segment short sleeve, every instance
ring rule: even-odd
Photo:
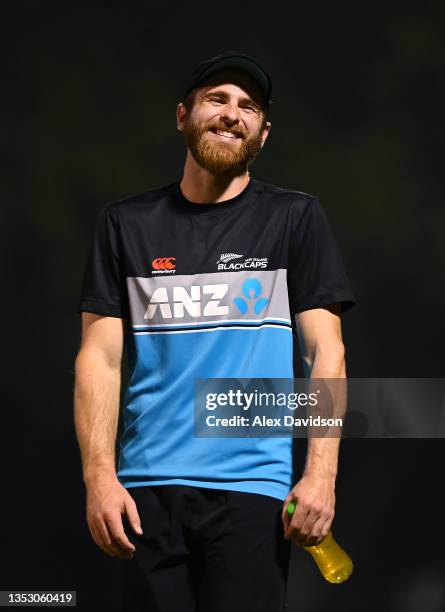
[[[290,238],[288,270],[288,285],[290,306],[292,315],[302,311],[325,306],[335,303],[340,303],[342,313],[356,305],[356,300],[349,282],[342,257],[337,243],[322,206],[318,198],[311,198],[301,216]]]
[[[84,274],[80,300],[77,311],[79,313],[85,311],[106,316],[126,318],[129,314],[128,299],[125,276],[123,272],[122,259],[117,222],[113,217],[108,206],[102,208],[97,215],[93,238],[91,242]]]

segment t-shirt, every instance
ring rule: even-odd
[[[295,190],[281,188],[251,177],[241,194],[222,202],[204,204],[189,202],[181,192],[179,181],[104,206],[99,213],[86,269],[79,310],[125,319],[129,380],[124,396],[122,431],[119,447],[118,480],[126,487],[178,484],[262,494],[283,500],[293,486],[291,437],[198,437],[194,430],[194,380],[212,378],[292,378],[295,313],[339,302],[343,313],[355,303],[339,249],[318,198]]]

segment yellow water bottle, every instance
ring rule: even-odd
[[[353,564],[352,560],[349,556],[337,543],[334,539],[331,530],[320,544],[309,547],[302,547],[311,554],[324,578],[331,583],[337,584],[343,582],[349,578],[353,570]],[[296,503],[291,501],[287,507],[287,511],[290,515],[295,511]]]

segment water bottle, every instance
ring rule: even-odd
[[[329,531],[327,535],[320,544],[308,547],[302,547],[311,554],[324,578],[331,583],[337,584],[343,582],[349,578],[353,570],[353,564],[352,560],[349,556],[337,543],[333,537],[332,531]],[[291,501],[287,507],[287,511],[290,515],[295,511],[296,503]]]

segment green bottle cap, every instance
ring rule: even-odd
[[[287,512],[292,515],[296,508],[296,502],[290,501],[287,507]]]

